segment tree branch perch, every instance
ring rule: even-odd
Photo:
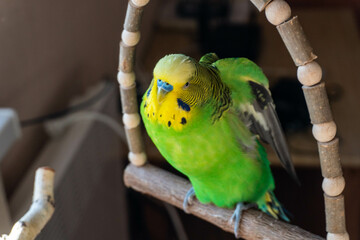
[[[130,163],[125,170],[124,177],[124,181],[126,186],[142,193],[152,196],[182,209],[183,200],[187,192],[191,186],[189,182],[184,179],[154,166],[147,164],[142,167],[136,167]],[[239,230],[239,234],[242,238],[258,240],[263,239],[280,239],[284,240],[311,239],[323,239],[323,238],[308,232],[298,227],[275,219],[257,210],[250,209],[244,212]],[[193,203],[189,208],[190,213],[217,226],[225,231],[233,233],[234,225],[229,220],[233,212],[232,209],[219,208],[213,205],[208,204],[206,205],[202,204],[195,199]]]
[[[9,235],[4,235],[0,237],[0,240],[30,240],[34,239],[40,232],[44,227],[51,217],[55,209],[54,202],[54,179],[55,171],[48,167],[43,167],[38,169],[37,168],[35,179],[33,196],[33,200],[32,204],[26,214],[18,221],[14,225]]]

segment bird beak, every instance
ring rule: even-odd
[[[163,101],[165,97],[168,92],[169,91],[167,91],[164,89],[160,87],[158,87],[157,96],[157,100],[160,105]]]
[[[173,86],[170,84],[159,79],[157,81],[157,100],[160,105],[164,100],[165,96],[171,91],[173,90]]]

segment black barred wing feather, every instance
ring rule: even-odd
[[[262,85],[253,81],[248,81],[254,96],[255,97],[252,103],[242,105],[242,119],[253,133],[258,135],[263,141],[271,145],[271,146],[275,151],[281,162],[284,167],[294,180],[299,183],[291,158],[285,138],[283,131],[276,113],[274,104],[272,98],[268,89]]]

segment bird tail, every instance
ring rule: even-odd
[[[265,203],[259,205],[259,208],[264,212],[272,216],[277,219],[279,219],[279,217],[284,220],[288,222],[290,221],[288,217],[286,216],[285,211],[277,199],[272,191],[268,191],[265,195]]]

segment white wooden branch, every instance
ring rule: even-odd
[[[134,189],[142,193],[150,195],[161,200],[169,203],[181,209],[182,209],[183,200],[187,192],[191,186],[189,182],[182,178],[156,167],[149,164],[139,167],[129,164],[126,169],[124,175],[124,181],[126,186]],[[285,240],[310,239],[324,239],[298,227],[275,219],[257,210],[250,209],[244,212],[241,222],[239,234],[242,238],[258,240],[263,239]],[[219,208],[211,204],[206,205],[202,204],[195,199],[193,203],[189,208],[190,213],[211,223],[228,232],[233,233],[234,225],[229,220],[234,210],[229,209]]]
[[[31,206],[27,213],[14,225],[9,235],[3,235],[0,240],[33,240],[40,232],[51,217],[55,209],[54,202],[54,177],[55,173],[54,170],[48,167],[42,167],[37,170],[36,173],[34,186],[33,201]]]

